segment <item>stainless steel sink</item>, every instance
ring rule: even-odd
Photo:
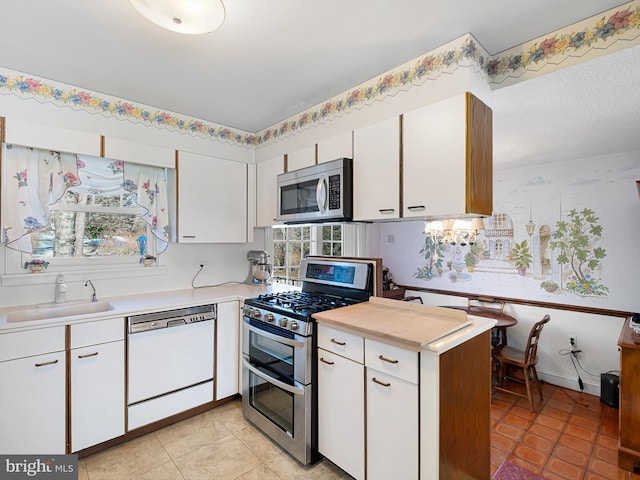
[[[107,302],[91,302],[73,303],[69,303],[40,305],[30,309],[22,310],[17,310],[9,313],[6,317],[6,321],[11,323],[57,318],[77,316],[108,311],[114,309],[113,305]]]

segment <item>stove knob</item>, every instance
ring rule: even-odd
[[[250,317],[252,316],[252,308],[247,306],[247,307],[244,308],[244,315]]]
[[[270,313],[269,313],[265,315],[265,320],[268,322],[273,322],[275,319],[274,315]]]
[[[281,327],[286,328],[288,323],[288,319],[286,318],[282,318],[280,324]]]
[[[261,318],[261,314],[260,310],[257,309],[252,311],[251,317],[255,319],[259,319]]]
[[[297,330],[299,326],[297,322],[298,321],[293,320],[290,325],[290,329],[293,330]]]

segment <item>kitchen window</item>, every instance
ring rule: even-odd
[[[363,247],[365,241],[366,226],[362,224],[328,224],[326,225],[311,225],[277,226],[266,230],[266,242],[267,248],[270,252],[273,266],[273,282],[294,285],[299,285],[298,279],[300,262],[303,258],[309,255],[338,256],[366,256]]]

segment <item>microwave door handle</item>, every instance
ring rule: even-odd
[[[316,190],[316,199],[320,214],[324,214],[326,212],[327,194],[327,181],[326,176],[323,175],[319,178]]]

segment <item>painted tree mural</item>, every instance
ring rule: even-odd
[[[434,240],[430,235],[426,235],[424,245],[420,252],[424,256],[426,263],[415,272],[413,276],[418,279],[429,280],[436,276],[440,275],[442,271],[444,253],[442,244]]]
[[[600,296],[606,296],[609,289],[600,283],[600,278],[594,277],[601,267],[601,261],[606,255],[605,249],[594,246],[602,235],[602,226],[598,224],[599,219],[593,210],[585,208],[581,212],[573,208],[568,215],[568,221],[561,220],[556,223],[556,228],[552,235],[551,248],[560,251],[557,260],[558,264],[571,266],[571,274],[566,278],[562,278],[566,283],[564,288],[580,295],[587,296],[595,295]]]

